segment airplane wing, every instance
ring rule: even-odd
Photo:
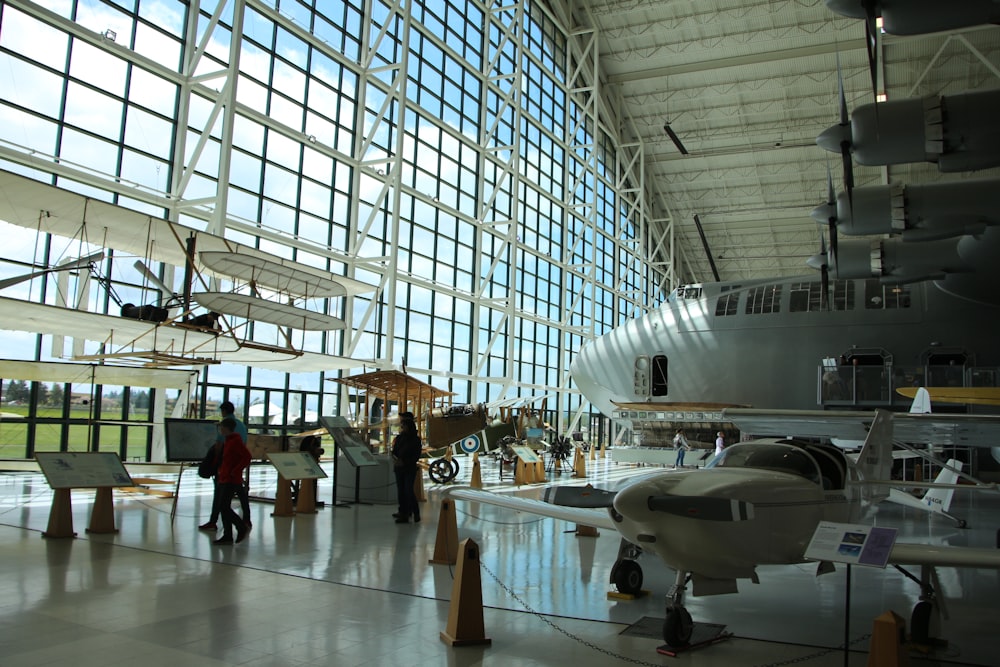
[[[991,549],[951,546],[943,546],[897,542],[893,547],[888,562],[897,565],[921,565],[947,567],[1000,568],[1000,549]]]
[[[836,438],[863,441],[874,418],[874,411],[818,411],[743,409],[730,408],[723,411],[723,420],[730,421],[744,432],[760,436],[791,436]],[[995,447],[1000,441],[1000,415],[940,414],[922,414],[896,413],[893,418],[894,427],[893,438],[902,442],[960,446]]]
[[[981,405],[1000,406],[1000,387],[925,387],[932,403],[974,404]],[[904,397],[914,398],[919,388],[913,387],[902,387],[895,390]]]
[[[554,505],[543,501],[499,494],[465,487],[453,487],[448,490],[446,495],[454,499],[472,502],[479,502],[517,511],[563,520],[578,524],[618,531],[607,510],[589,509]]]
[[[372,360],[363,360],[318,353],[243,345],[229,337],[189,328],[162,324],[3,297],[0,297],[0,329],[55,335],[62,335],[69,331],[78,337],[97,342],[105,342],[122,356],[132,351],[174,350],[189,357],[191,364],[198,364],[200,359],[267,368],[288,372],[310,372],[357,368],[376,365]]]
[[[96,246],[109,247],[143,258],[147,257],[176,266],[184,266],[187,261],[185,241],[190,235],[196,237],[196,248],[200,252],[242,256],[221,264],[209,259],[221,273],[211,272],[219,278],[231,278],[224,272],[233,271],[236,276],[250,274],[259,286],[280,291],[287,289],[302,290],[302,296],[331,293],[326,288],[336,289],[338,294],[351,296],[374,291],[375,287],[356,280],[285,259],[214,234],[82,195],[0,169],[0,220],[29,229],[77,239]]]

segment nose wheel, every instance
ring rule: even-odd
[[[666,610],[666,615],[663,627],[663,637],[665,642],[672,648],[679,648],[687,646],[690,642],[693,631],[694,624],[691,616],[684,606],[668,606]]]
[[[663,638],[667,645],[673,648],[682,648],[689,645],[693,632],[694,624],[690,614],[683,605],[684,594],[689,577],[688,572],[677,571],[675,582],[667,596],[666,614],[663,626]]]

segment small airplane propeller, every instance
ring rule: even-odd
[[[853,193],[854,183],[852,149],[853,141],[852,123],[848,111],[839,56],[839,52],[836,59],[837,63],[839,102],[839,124],[828,128],[817,137],[816,143],[821,147],[831,152],[840,153],[842,162],[844,187],[847,193],[851,211],[853,211]],[[831,235],[831,249],[836,255],[836,242]],[[835,197],[830,197],[829,201],[834,201],[834,208],[833,215],[836,216]],[[832,182],[830,188],[832,192]]]
[[[583,508],[604,508],[611,507],[617,492],[600,489],[588,485],[583,487],[569,486],[560,486],[550,487],[545,490],[544,501],[554,505]]]
[[[104,255],[104,251],[102,250],[73,261],[42,270],[16,276],[0,281],[0,289],[4,289],[12,286],[32,279],[41,276],[56,272],[76,270],[90,265],[102,259]]]
[[[712,521],[740,521],[752,519],[754,515],[752,503],[728,498],[705,496],[682,496],[664,495],[662,496],[650,496],[647,501],[648,508],[652,511],[663,512],[680,516]]]

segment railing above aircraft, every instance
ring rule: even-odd
[[[1000,387],[1000,368],[971,366],[943,365],[905,366],[888,364],[884,365],[845,365],[817,367],[817,403],[823,406],[836,407],[844,406],[861,407],[907,407],[912,400],[899,394],[895,389],[906,387]]]

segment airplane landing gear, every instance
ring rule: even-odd
[[[688,579],[688,573],[678,570],[675,582],[667,596],[666,615],[663,627],[663,637],[668,646],[675,648],[686,647],[690,642],[694,626],[691,616],[683,605],[683,599]]]
[[[618,555],[610,575],[610,583],[614,585],[619,593],[627,595],[638,595],[642,592],[643,575],[642,568],[635,560],[643,553],[641,548],[629,542],[623,538],[620,543]]]

